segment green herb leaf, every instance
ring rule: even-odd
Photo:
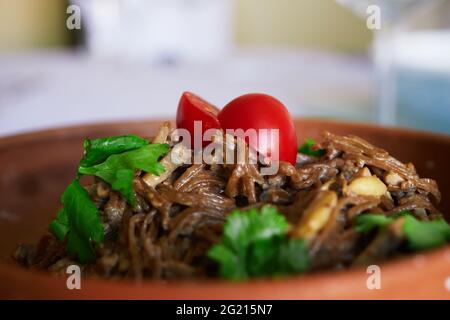
[[[397,219],[404,217],[403,232],[406,238],[410,250],[415,251],[425,250],[440,246],[450,241],[450,226],[444,219],[440,219],[429,221],[423,221],[419,220],[413,215],[411,211],[402,211],[390,217],[379,214],[365,214],[355,217],[356,231],[363,233],[367,233],[377,228],[382,228],[386,227]]]
[[[72,255],[77,256],[82,263],[88,262],[95,257],[91,241],[99,243],[103,242],[104,233],[103,228],[98,211],[90,199],[86,190],[80,184],[76,178],[66,189],[63,194],[61,200],[63,207],[59,212],[56,218],[50,225],[50,229],[58,239],[63,240],[67,235],[68,239],[67,251]]]
[[[320,149],[315,150],[313,147],[317,143],[312,139],[310,138],[306,140],[305,143],[298,148],[298,152],[304,154],[311,156],[318,157],[320,157],[324,155],[326,150]]]
[[[220,275],[225,278],[234,280],[245,279],[252,276],[270,276],[281,275],[299,272],[303,272],[308,268],[309,260],[307,246],[303,239],[288,239],[286,235],[288,224],[284,216],[279,213],[275,207],[265,206],[259,211],[255,208],[245,212],[235,210],[228,216],[225,224],[221,243],[215,245],[208,252],[208,257],[218,263]]]
[[[58,213],[56,218],[51,222],[49,227],[50,229],[53,233],[60,241],[64,240],[64,239],[67,234],[69,230],[69,223],[67,215],[65,210],[61,209]]]
[[[79,234],[75,228],[70,231],[68,238],[67,246],[66,251],[72,256],[78,257],[78,260],[82,263],[86,263],[95,260],[95,253],[92,245],[90,241]]]
[[[80,166],[78,172],[85,175],[93,175],[102,179],[111,185],[112,189],[119,191],[127,200],[132,205],[136,204],[135,194],[133,188],[133,180],[135,171],[140,170],[157,175],[159,175],[165,171],[165,167],[158,162],[159,158],[168,152],[169,148],[168,144],[149,144],[134,150],[112,155],[107,158],[103,163],[88,167]]]
[[[403,231],[408,240],[409,248],[414,251],[425,250],[440,246],[450,241],[450,225],[443,219],[428,221],[421,221],[412,216],[407,216],[403,225]]]
[[[209,258],[219,264],[220,268],[220,274],[223,278],[230,279],[243,279],[247,278],[248,274],[247,275],[246,265],[241,262],[246,257],[240,257],[233,251],[229,248],[222,244],[216,244],[209,250],[207,254]]]
[[[135,204],[135,196],[133,188],[133,180],[136,169],[159,175],[166,170],[158,161],[159,157],[168,152],[169,146],[165,144],[150,144],[145,140],[135,135],[104,138],[92,140],[84,140],[85,156],[80,162],[78,173],[98,176],[110,184],[113,189],[119,191],[131,204]],[[62,241],[67,237],[67,250],[69,254],[77,257],[83,264],[95,258],[93,242],[99,243],[103,241],[104,233],[103,226],[97,209],[90,199],[88,193],[79,183],[77,178],[66,188],[61,199],[63,206],[49,227],[58,239]]]
[[[302,239],[292,239],[289,241],[287,241],[282,244],[279,251],[279,271],[283,274],[301,273],[306,272],[309,266],[308,249],[307,242]]]
[[[95,206],[89,197],[88,193],[80,184],[78,180],[74,180],[67,188],[62,197],[62,203],[68,217],[70,228],[75,228],[82,237],[87,238],[99,243],[103,242],[103,228],[97,208]]]
[[[271,238],[278,235],[284,235],[288,227],[287,222],[283,215],[279,214],[276,208],[269,206],[264,206],[259,213],[257,209],[252,209],[246,212],[242,212],[238,210],[234,210],[227,218],[226,226],[223,232],[223,240],[225,244],[236,250],[245,249],[252,242]]]
[[[84,148],[85,155],[80,162],[80,166],[89,167],[103,162],[110,156],[114,154],[119,154],[128,151],[137,149],[150,143],[146,140],[134,135],[126,135],[120,136],[108,137],[90,140],[91,139],[86,139],[83,144]]]
[[[380,214],[364,214],[357,216],[355,219],[355,225],[356,223],[355,230],[358,232],[363,233],[367,233],[377,228],[383,228],[387,226],[392,222],[394,221],[394,218]]]

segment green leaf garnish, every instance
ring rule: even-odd
[[[134,135],[126,135],[122,136],[118,136],[101,138],[90,140],[92,139],[85,139],[83,144],[85,153],[83,157],[80,162],[80,166],[87,167],[102,163],[104,161],[110,156],[114,154],[119,154],[128,151],[137,149],[150,143],[146,140]]]
[[[450,226],[444,219],[440,219],[429,221],[421,221],[412,216],[407,216],[403,225],[403,231],[408,240],[409,249],[416,251],[425,250],[444,245],[445,243],[450,242]]]
[[[316,149],[318,150],[313,149],[314,145],[316,145],[316,142],[312,139],[310,138],[306,140],[305,143],[298,148],[298,152],[304,154],[311,156],[318,157],[320,157],[324,155],[325,154],[325,150],[321,149]]]
[[[219,271],[221,276],[228,279],[239,280],[254,276],[270,276],[304,272],[309,267],[309,258],[306,242],[301,239],[288,239],[286,235],[288,224],[284,216],[279,213],[275,207],[265,206],[260,211],[253,209],[243,212],[235,209],[228,217],[224,227],[221,243],[214,245],[208,252],[207,256],[219,264]]]
[[[61,209],[58,213],[56,218],[52,221],[50,225],[50,229],[54,234],[60,241],[63,241],[69,230],[69,223],[67,215],[65,210]]]
[[[357,216],[355,219],[355,225],[356,223],[355,230],[358,232],[363,233],[367,233],[377,228],[383,228],[387,226],[395,220],[394,218],[380,214],[364,214]]]
[[[281,246],[279,253],[279,272],[282,274],[287,274],[298,273],[303,272],[307,270],[309,266],[309,260],[307,243],[302,239],[293,239],[284,242]]]
[[[157,175],[159,175],[165,171],[165,167],[158,162],[159,158],[168,152],[169,148],[168,144],[149,144],[134,150],[129,151],[118,154],[111,155],[103,162],[90,167],[80,166],[78,170],[79,174],[96,176],[102,179],[111,185],[112,189],[120,192],[130,204],[134,205],[136,203],[135,194],[133,188],[133,180],[135,171],[140,170]]]
[[[158,175],[165,171],[165,167],[158,163],[158,159],[169,150],[169,146],[165,144],[151,144],[146,140],[133,135],[129,135],[88,140],[87,138],[84,142],[85,155],[81,160],[78,170],[78,175],[92,175],[100,177],[111,185],[112,189],[119,191],[133,206],[136,201],[133,186],[133,180],[136,170],[141,170]],[[80,184],[77,178],[67,187],[62,196],[61,200],[63,207],[58,213],[56,218],[51,222],[49,228],[61,242],[67,237],[67,250],[69,254],[77,257],[83,264],[96,258],[92,243],[99,243],[103,241],[104,231],[98,211],[87,192]]]
[[[355,217],[356,232],[367,233],[378,228],[385,228],[399,218],[404,217],[404,222],[402,227],[403,233],[407,241],[409,249],[412,251],[416,251],[425,250],[440,246],[450,241],[450,225],[443,219],[439,219],[428,221],[423,221],[419,220],[413,215],[411,211],[404,211],[392,216],[386,216],[379,214],[365,214]]]
[[[59,240],[63,240],[67,235],[68,239],[67,251],[72,255],[77,257],[83,263],[91,261],[95,256],[92,245],[92,241],[100,244],[103,240],[103,226],[97,209],[90,199],[86,190],[80,185],[78,180],[74,179],[69,185],[64,192],[61,199],[63,207],[59,212],[55,220],[50,223],[50,229]]]

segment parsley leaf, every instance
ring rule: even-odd
[[[288,224],[284,216],[279,213],[275,207],[265,206],[260,211],[254,209],[244,212],[235,209],[227,218],[224,228],[221,243],[214,245],[208,252],[208,257],[218,263],[220,275],[224,278],[238,280],[254,276],[271,276],[302,272],[306,271],[309,265],[308,247],[303,239],[288,239],[286,235],[288,228]]]
[[[146,140],[134,135],[126,135],[122,136],[118,136],[101,138],[90,140],[92,139],[85,139],[83,143],[84,149],[84,156],[80,162],[80,166],[89,167],[101,163],[107,159],[110,155],[117,154],[136,149],[137,149],[150,143]]]
[[[392,222],[394,221],[394,218],[380,214],[364,214],[357,216],[355,219],[355,225],[356,223],[355,230],[358,232],[363,233],[367,233],[377,228],[383,228],[387,226]]]
[[[325,154],[325,150],[321,149],[316,149],[318,150],[313,149],[313,146],[317,143],[312,139],[310,138],[306,140],[305,143],[298,148],[298,152],[304,154],[311,156],[318,157],[320,157],[324,155]]]
[[[90,167],[80,166],[78,172],[85,175],[93,175],[102,179],[111,185],[112,189],[119,191],[127,200],[132,205],[136,204],[135,194],[133,188],[133,181],[135,170],[142,170],[149,173],[159,175],[165,171],[164,166],[157,162],[160,157],[168,152],[169,148],[168,144],[148,144],[138,149],[111,155],[103,162]]]
[[[308,247],[306,242],[302,239],[291,239],[291,240],[283,242],[280,247],[279,254],[279,271],[281,274],[285,274],[300,273],[304,272],[308,269],[309,265]]]
[[[135,204],[135,194],[133,188],[133,180],[136,170],[142,170],[158,175],[165,171],[165,167],[158,163],[158,159],[164,154],[168,152],[169,146],[165,144],[151,144],[146,140],[133,135],[128,135],[90,140],[86,139],[84,143],[85,154],[78,169],[78,174],[95,175],[110,183],[112,188],[119,191],[131,204]],[[58,213],[56,217],[50,224],[49,228],[61,242],[67,238],[67,250],[69,254],[77,257],[83,263],[89,262],[96,257],[93,247],[93,242],[99,243],[103,242],[104,232],[102,223],[97,209],[89,197],[88,192],[80,185],[77,177],[65,190],[61,198],[63,207]]]
[[[242,249],[248,246],[253,241],[268,239],[274,236],[280,235],[284,235],[288,227],[288,225],[284,217],[273,207],[269,206],[264,206],[259,213],[255,208],[247,212],[242,212],[238,210],[234,210],[227,218],[227,226],[224,230],[224,235],[223,239],[226,244],[236,250]]]
[[[363,233],[367,233],[377,228],[384,228],[399,218],[404,217],[402,229],[410,250],[415,251],[425,250],[440,246],[450,241],[450,225],[443,219],[439,219],[428,221],[422,221],[413,216],[411,211],[403,211],[391,216],[386,216],[379,214],[365,214],[355,217],[356,231]]]
[[[69,230],[69,223],[67,215],[65,210],[61,209],[58,213],[56,218],[52,221],[50,225],[50,229],[54,234],[60,241],[64,240],[65,237]]]
[[[95,253],[92,245],[90,241],[79,234],[79,233],[75,228],[69,233],[67,245],[66,249],[69,254],[73,256],[77,256],[79,261],[82,263],[86,263],[95,260]]]
[[[407,216],[403,225],[403,231],[408,240],[409,249],[416,251],[425,250],[440,246],[450,241],[450,226],[444,219],[440,219],[429,221],[421,221],[412,216]]]
[[[63,207],[59,212],[55,220],[50,223],[50,229],[59,240],[63,240],[67,235],[68,239],[67,251],[72,255],[77,256],[82,264],[91,260],[95,257],[91,241],[99,243],[103,242],[104,233],[103,232],[103,226],[97,209],[90,199],[86,190],[80,185],[78,180],[74,179],[69,185],[64,192],[61,199]]]

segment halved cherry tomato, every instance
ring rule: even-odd
[[[177,127],[186,129],[190,132],[192,141],[190,146],[194,147],[194,121],[201,121],[202,125],[202,136],[196,139],[202,139],[204,132],[209,129],[214,128],[221,128],[220,124],[217,118],[219,111],[216,107],[193,93],[188,92],[184,92],[181,97],[179,102],[176,119],[176,123]],[[207,141],[202,143],[203,146],[209,145]]]
[[[282,103],[273,97],[266,94],[253,93],[244,95],[237,98],[228,103],[220,112],[218,116],[219,121],[223,129],[241,129],[245,131],[249,129],[279,129],[279,139],[259,139],[259,145],[253,145],[250,140],[251,146],[264,155],[276,160],[285,161],[295,165],[297,154],[297,139],[294,124],[288,111]],[[274,159],[275,152],[275,148],[278,148],[279,155],[279,159]]]

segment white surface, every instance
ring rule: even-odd
[[[84,53],[58,52],[38,52],[30,54],[0,54],[0,135],[4,135],[50,127],[93,122],[132,119],[174,117],[179,97],[183,91],[188,90],[197,93],[220,107],[238,95],[250,92],[263,92],[274,95],[286,105],[293,115],[324,115],[341,118],[364,120],[372,120],[370,64],[366,58],[329,55],[325,53],[283,50],[274,51],[244,50],[215,63],[162,66],[139,64],[128,64],[91,58]]]
[[[86,40],[90,53],[100,57],[122,57],[130,60],[151,61],[158,61],[166,59],[176,59],[184,61],[202,61],[222,56],[229,51],[233,44],[232,31],[233,17],[232,13],[233,1],[224,0],[80,0],[71,0],[80,7],[81,15],[85,24]]]
[[[450,30],[434,30],[432,31],[420,31],[401,34],[396,37],[394,51],[395,49],[395,62],[397,66],[418,70],[450,74]]]

